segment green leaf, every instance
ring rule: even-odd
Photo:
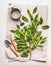
[[[24,16],[22,16],[22,20],[26,22],[28,22],[28,19]]]
[[[38,42],[36,40],[34,43],[34,48],[36,48],[38,44]]]
[[[34,36],[35,37],[40,36],[42,32],[40,31],[38,32],[36,32]]]
[[[46,25],[42,26],[42,29],[44,30],[49,29],[49,25]]]
[[[27,12],[29,16],[31,21],[33,20],[33,17],[28,8],[27,11]]]
[[[44,37],[41,41],[40,44],[46,43],[45,42],[47,38],[48,37]]]
[[[22,48],[20,48],[16,51],[20,53],[22,50]]]
[[[29,42],[26,42],[26,46],[29,47]]]
[[[17,29],[20,29],[20,27],[21,26],[17,25]]]
[[[38,45],[38,47],[43,47],[43,45]]]
[[[25,48],[27,46],[23,45],[18,44],[18,46],[17,44],[18,48]]]
[[[33,10],[33,14],[37,12],[37,8],[36,6]]]
[[[20,36],[16,35],[15,38],[16,39],[20,39]]]
[[[21,57],[24,57],[22,58],[27,57],[28,57],[28,56],[27,52],[23,52],[21,55]]]
[[[38,23],[42,24],[43,22],[42,16],[40,19],[40,22]]]
[[[17,31],[13,30],[10,30],[10,32],[15,33]]]
[[[39,36],[38,35],[37,40],[38,42],[43,38]]]
[[[36,14],[35,17],[35,19],[37,19],[39,14]]]
[[[18,45],[24,45],[26,44],[20,41]]]

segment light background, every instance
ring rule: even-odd
[[[24,65],[33,65],[34,64],[35,65],[39,65],[37,64],[42,65],[51,65],[51,1],[49,0],[9,0],[11,1],[7,0],[0,0],[0,65],[4,65],[2,64],[7,65],[15,65],[13,64],[18,65],[18,64],[21,65],[19,64]],[[47,55],[48,58],[47,63],[43,64],[45,63],[32,62],[21,63],[17,62],[9,63],[5,61],[3,57],[4,55],[4,43],[3,43],[5,38],[6,30],[7,18],[7,14],[8,8],[7,10],[8,6],[9,1],[10,2],[20,4],[27,4],[40,5],[47,5],[48,7],[48,23],[50,26],[48,37],[48,42]]]

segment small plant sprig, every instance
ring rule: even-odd
[[[42,36],[42,31],[38,31],[38,26],[40,26],[41,24],[43,30],[45,30],[48,29],[49,27],[48,25],[44,25],[44,26],[42,26],[43,23],[43,18],[41,16],[40,19],[38,18],[39,14],[35,12],[37,12],[37,7],[36,7],[33,9],[33,12],[31,13],[29,9],[27,9],[27,12],[30,19],[31,24],[28,25],[28,26],[24,26],[22,30],[18,24],[15,30],[11,30],[12,33],[14,34],[14,39],[17,44],[18,52],[20,52],[22,54],[20,55],[21,57],[28,57],[28,54],[33,50],[38,47],[42,48],[44,43],[46,42],[47,37],[44,37]],[[22,19],[24,22],[29,22],[28,18],[26,16],[22,16]],[[34,15],[36,13],[36,15]],[[32,15],[32,14],[34,14]]]

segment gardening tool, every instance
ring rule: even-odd
[[[7,40],[5,40],[5,45],[8,49],[9,46],[10,50],[16,55],[17,58],[19,56],[17,52],[15,51],[11,45],[11,43]]]

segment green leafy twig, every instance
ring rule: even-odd
[[[31,14],[29,9],[27,9],[27,12],[30,19],[31,25],[25,26],[24,26],[22,30],[18,24],[15,30],[11,30],[11,31],[14,35],[14,39],[17,44],[18,52],[23,53],[19,56],[24,57],[28,57],[28,53],[30,53],[30,59],[31,57],[31,51],[38,47],[41,47],[39,48],[43,47],[43,45],[46,41],[47,37],[43,37],[41,33],[42,33],[42,31],[38,31],[38,26],[43,24],[43,18],[41,16],[40,19],[38,18],[39,14],[37,13],[35,16],[34,13],[38,12],[37,11],[37,7],[36,7],[33,9],[33,15]],[[22,20],[25,22],[29,22],[28,18],[26,16],[22,16]],[[45,25],[41,27],[43,28],[41,29],[45,30],[49,28],[49,26],[47,25]],[[32,16],[34,15],[34,17]]]

